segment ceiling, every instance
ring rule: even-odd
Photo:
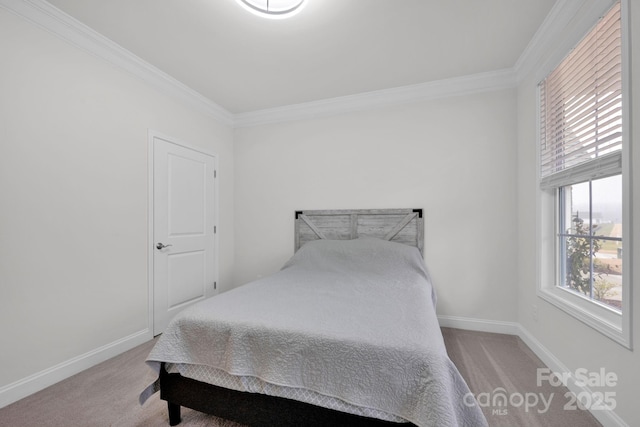
[[[290,19],[280,20],[265,19],[249,13],[233,0],[47,0],[53,5],[234,114],[249,112],[505,69],[513,67],[553,6],[555,0],[311,0],[302,11]]]

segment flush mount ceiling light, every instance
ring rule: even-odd
[[[277,19],[280,18],[287,18],[292,16],[299,12],[305,3],[305,0],[237,0],[244,8],[257,15],[264,17]]]

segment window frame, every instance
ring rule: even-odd
[[[614,309],[564,287],[559,266],[562,253],[558,236],[560,232],[560,205],[559,188],[542,189],[540,183],[542,179],[539,165],[541,161],[541,90],[538,84],[536,89],[537,139],[537,225],[537,295],[546,301],[625,347],[632,350],[632,279],[631,262],[632,258],[631,205],[631,165],[629,125],[631,116],[629,99],[630,93],[628,10],[628,0],[620,0],[621,16],[621,43],[622,119],[622,152],[621,156],[623,235],[624,249],[622,255],[623,276],[622,295],[622,313]],[[600,20],[617,2],[611,0],[585,32],[576,35],[575,45],[579,44],[592,30]],[[564,51],[555,66],[546,70],[541,81],[554,70],[569,52]]]

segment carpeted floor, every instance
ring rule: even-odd
[[[544,367],[540,360],[515,336],[466,331],[443,328],[443,333],[450,356],[476,396],[483,401],[483,409],[491,427],[542,426],[584,427],[601,426],[589,412],[564,409],[566,389],[545,384],[541,388],[536,385],[536,369]],[[138,396],[142,389],[153,380],[153,375],[143,362],[155,341],[151,341],[4,408],[0,409],[0,426],[15,427],[53,426],[58,427],[162,427],[169,426],[166,405],[156,394],[143,406],[138,405]],[[181,427],[242,427],[237,424],[183,408]],[[492,405],[496,396],[501,393],[501,387],[508,399],[506,406]],[[534,407],[533,393],[540,399]],[[525,398],[530,403],[527,409]],[[548,409],[544,402],[550,402]]]

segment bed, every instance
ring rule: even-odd
[[[167,400],[170,425],[180,423],[180,407],[184,406],[251,426],[485,426],[486,421],[459,372],[448,357],[435,313],[436,296],[423,260],[423,219],[421,209],[381,210],[299,211],[295,213],[294,254],[279,272],[201,302],[179,313],[160,337],[147,358],[147,364],[157,372],[159,378],[140,395],[141,404],[159,389],[161,399]]]

